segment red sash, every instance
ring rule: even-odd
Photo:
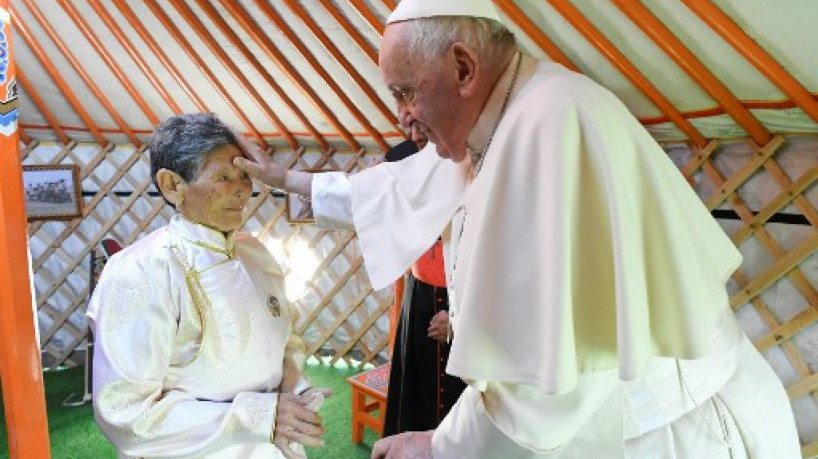
[[[443,254],[442,249],[442,242],[439,240],[415,262],[412,267],[412,273],[414,277],[428,284],[438,287],[446,288],[446,283]]]

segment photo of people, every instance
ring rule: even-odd
[[[80,193],[77,188],[78,168],[73,165],[60,165],[58,166],[28,166],[24,168],[23,180],[27,215],[30,220],[39,219],[69,219],[81,216],[81,202],[78,198]]]

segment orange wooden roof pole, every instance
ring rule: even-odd
[[[192,101],[198,110],[202,112],[210,111],[207,106],[194,90],[178,69],[165,53],[153,37],[144,26],[141,20],[128,5],[124,0],[113,0],[113,3],[140,37],[162,64]],[[100,0],[91,0],[92,5],[98,5]]]
[[[8,135],[0,134],[0,190],[0,276],[0,378],[8,439],[8,450],[12,459],[37,458],[50,458],[50,449],[40,349],[36,334],[36,321],[32,298],[26,215],[23,194],[22,169],[19,148],[18,129]],[[2,46],[8,65],[4,73],[8,82],[14,77],[15,67],[11,28],[8,22],[3,21],[2,26],[6,39]],[[0,9],[8,12],[9,0],[0,0]]]
[[[385,27],[385,26],[381,21],[368,7],[362,0],[347,0],[358,12],[367,23],[382,37]]]
[[[314,37],[318,39],[327,51],[335,58],[337,62],[367,95],[390,124],[393,125],[397,123],[397,118],[393,110],[386,106],[379,96],[332,41],[305,9],[304,7],[294,0],[284,0],[287,6],[296,14],[312,33]],[[289,27],[287,27],[288,33],[293,35],[293,39],[298,39]],[[302,42],[301,46],[307,51]]]
[[[398,4],[394,1],[396,0],[382,0],[383,4],[391,11],[395,9],[397,5]]]
[[[330,0],[317,0],[332,17],[335,21],[370,59],[376,65],[378,65],[378,55],[376,47],[371,44],[349,20],[348,18],[343,15],[338,7],[333,4]]]
[[[579,72],[579,70],[573,62],[543,33],[541,29],[528,18],[523,11],[512,2],[507,0],[494,0],[495,5],[515,23],[528,37],[532,39],[549,58],[575,72]]]
[[[109,143],[104,137],[90,115],[66,82],[37,41],[30,33],[25,24],[19,20],[12,8],[12,18],[14,26],[40,63],[60,90],[69,103],[88,128],[94,138],[100,145],[104,146]]]
[[[110,101],[99,87],[94,83],[94,79],[89,75],[85,68],[68,48],[54,29],[51,24],[44,16],[32,0],[22,0],[26,5],[35,19],[48,35],[79,76],[105,109],[111,116],[119,128],[123,130],[133,145],[137,147],[141,146],[141,142],[135,135],[127,124],[121,117]]]
[[[760,46],[729,17],[709,0],[681,0],[684,4],[746,58],[752,64],[800,107],[809,116],[818,123],[818,102],[806,88],[794,78],[771,56]]]
[[[45,118],[58,138],[63,144],[68,144],[70,140],[56,118],[50,110],[45,102],[35,88],[24,74],[21,69],[17,69],[16,76],[23,89],[29,97],[35,106]]]
[[[723,107],[728,114],[740,125],[745,129],[756,144],[763,145],[769,142],[772,136],[768,131],[730,91],[724,84],[720,81],[687,49],[685,45],[644,6],[637,0],[610,0],[617,7],[675,61],[677,65],[681,68]]]
[[[22,129],[18,129],[19,139],[22,143],[28,145],[31,141],[32,140]]]
[[[638,88],[676,125],[699,147],[703,147],[707,144],[707,140],[650,81],[646,79],[642,73],[568,0],[548,0],[551,5],[570,23],[624,75]]]
[[[146,63],[142,56],[111,16],[109,12],[97,1],[90,1],[90,5],[101,19],[108,29],[117,39],[123,48],[140,69],[159,95],[168,105],[174,113],[181,114],[182,110],[159,80],[151,68]]]
[[[82,17],[70,1],[64,0],[58,0],[58,2],[77,26],[80,30],[86,39],[100,56],[111,71],[153,125],[159,124],[159,120],[156,114],[126,76],[105,46],[101,44],[97,36]]]
[[[255,70],[276,93],[283,102],[303,125],[323,150],[327,150],[330,146],[323,135],[316,129],[312,123],[267,70],[227,23],[219,12],[208,2],[197,1],[200,7],[216,25],[222,33],[252,66]],[[264,106],[264,110],[272,110],[269,103],[259,95],[258,102]],[[347,138],[352,139],[352,135],[341,126],[339,132]],[[229,11],[236,5],[225,5]],[[241,19],[239,19],[240,26],[246,28]],[[231,11],[232,15],[236,16],[235,12]]]
[[[183,35],[176,26],[155,1],[144,1],[154,15],[179,45],[225,101],[235,113],[259,144],[266,145],[265,141],[246,114],[215,75],[190,43]],[[281,131],[287,141],[293,148],[297,148],[297,143],[294,137],[286,131]],[[193,21],[198,23],[198,20]]]
[[[387,151],[389,147],[382,135],[369,121],[367,117],[358,109],[356,105],[323,66],[316,59],[305,45],[291,29],[288,24],[281,19],[279,14],[267,3],[256,0],[256,4],[268,20],[271,20],[287,37],[293,45],[299,52],[310,64],[313,69],[334,92],[351,114],[372,137],[375,140],[383,152]],[[286,65],[291,68],[290,72],[292,76],[302,79],[298,73],[286,62],[286,58],[282,55],[281,57]]]
[[[213,54],[217,56],[221,63],[232,75],[243,89],[248,93],[255,104],[276,128],[293,150],[300,148],[298,141],[272,108],[256,89],[246,76],[226,52],[221,44],[217,42],[212,34],[187,4],[184,0],[169,0],[172,6],[193,29],[202,41]],[[222,32],[237,38],[230,28],[218,14],[210,19],[216,19],[217,25],[221,26]],[[147,2],[156,15],[162,14],[164,23],[170,24],[170,19],[165,13],[160,13],[161,9],[155,0]],[[251,119],[240,106],[236,105],[236,109],[242,111],[242,116]],[[282,89],[277,85],[273,89],[284,94]],[[240,40],[234,40],[233,44],[241,47]],[[266,147],[266,143],[262,140],[261,145]],[[208,67],[207,73],[213,75]],[[176,30],[174,34],[182,35]],[[214,77],[214,83],[219,81]],[[194,53],[192,47],[189,52]],[[308,129],[312,124],[307,124]]]

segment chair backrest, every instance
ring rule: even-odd
[[[100,241],[101,249],[101,254],[96,250],[91,250],[91,276],[89,288],[89,300],[104,266],[108,259],[123,248],[121,244],[116,240],[111,238],[107,238]],[[93,391],[92,379],[93,369],[93,362],[94,340],[90,327],[86,335],[85,374],[84,395],[78,404],[82,404],[91,400]]]
[[[123,249],[120,243],[114,239],[110,238],[106,238],[101,241],[101,245],[106,258],[110,258],[114,254]]]
[[[93,292],[103,268],[110,257],[122,249],[121,243],[111,238],[107,238],[100,241],[101,250],[92,250],[90,253],[90,268],[89,291],[89,298]]]

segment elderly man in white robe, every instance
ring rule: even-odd
[[[211,113],[174,116],[157,127],[150,144],[152,178],[165,200],[178,211],[170,223],[114,255],[106,265],[86,312],[95,340],[93,399],[97,424],[123,457],[269,458],[304,458],[303,445],[320,446],[324,426],[315,412],[328,391],[313,389],[302,374],[303,348],[298,337],[290,333],[295,314],[285,297],[281,269],[261,243],[247,233],[236,232],[242,224],[242,213],[252,191],[252,180],[231,162],[241,154],[234,133]]]
[[[658,145],[615,96],[587,78],[548,61],[536,61],[520,53],[490,0],[403,0],[391,15],[381,43],[380,66],[385,83],[396,99],[402,127],[428,135],[431,145],[403,162],[383,164],[351,176],[338,173],[312,175],[283,169],[245,142],[246,158],[234,162],[271,186],[311,195],[317,223],[331,228],[354,224],[373,287],[380,288],[397,278],[442,231],[445,237],[454,341],[446,370],[470,384],[437,430],[392,436],[375,443],[372,458],[792,458],[801,457],[793,416],[783,385],[738,327],[728,304],[725,282],[740,263],[741,256]]]

